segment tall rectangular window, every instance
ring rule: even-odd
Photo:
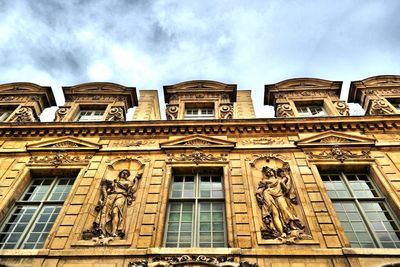
[[[34,249],[43,248],[46,239],[62,207],[64,202],[70,191],[74,181],[72,178],[34,178],[28,188],[17,202],[11,212],[2,225],[0,229],[0,249],[14,249],[18,248],[25,249]]]
[[[344,231],[350,242],[352,247],[367,248],[381,247],[388,248],[400,248],[400,235],[399,224],[394,215],[391,211],[384,197],[375,186],[368,175],[362,174],[336,173],[338,174],[322,174],[321,176],[330,197],[332,201]]]
[[[226,247],[226,230],[224,197],[222,177],[218,175],[207,175],[198,173],[194,175],[178,175],[174,176],[170,193],[166,234],[165,241],[166,247]]]

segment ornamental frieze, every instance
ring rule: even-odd
[[[152,140],[132,140],[122,139],[124,140],[120,140],[113,142],[110,143],[110,147],[138,147],[143,146],[152,145],[156,143],[156,141]]]
[[[193,162],[197,164],[201,163],[202,162],[217,162],[226,161],[227,159],[227,155],[225,154],[220,154],[220,156],[216,156],[212,154],[208,154],[198,149],[190,153],[182,153],[178,155],[172,154],[168,154],[167,162],[182,161],[186,161]]]
[[[274,98],[278,98],[293,97],[302,97],[309,96],[313,97],[324,96],[336,96],[336,93],[332,91],[322,90],[311,90],[313,91],[303,90],[305,91],[290,92],[280,93],[274,94]]]
[[[341,161],[339,162],[344,162],[345,160],[352,159],[367,159],[371,158],[370,153],[370,151],[367,151],[363,150],[360,154],[356,154],[352,152],[349,150],[345,150],[343,149],[339,146],[333,146],[331,150],[332,151],[324,151],[318,154],[314,154],[313,152],[306,152],[308,159],[335,159]]]
[[[51,155],[41,156],[32,156],[29,161],[28,164],[45,164],[52,165],[56,167],[57,167],[64,164],[88,164],[90,160],[92,157],[91,155],[81,156],[74,155],[70,155],[65,152],[57,152]]]
[[[280,144],[284,144],[285,142],[284,138],[278,137],[263,137],[259,138],[255,138],[245,139],[240,142],[244,145],[265,145]]]
[[[181,266],[185,264],[197,264],[200,266],[205,265],[203,266],[228,267],[258,267],[258,264],[254,263],[250,263],[246,261],[234,262],[234,259],[232,257],[220,256],[214,257],[202,255],[197,256],[195,255],[185,255],[181,256],[169,256],[155,257],[149,260],[145,260],[139,261],[129,262],[128,267],[151,267],[162,266],[166,267],[177,266]]]

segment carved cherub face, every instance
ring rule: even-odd
[[[275,171],[271,168],[267,166],[264,166],[262,170],[266,177],[271,177],[275,175]]]

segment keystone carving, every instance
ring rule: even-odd
[[[393,108],[388,102],[383,99],[374,99],[376,100],[372,100],[371,107],[369,111],[369,115],[380,115],[391,114],[395,114],[396,112]]]
[[[231,104],[222,104],[220,107],[220,118],[223,119],[232,119],[233,117],[233,105]]]
[[[314,154],[313,152],[308,152],[306,153],[309,159],[335,159],[341,161],[339,162],[343,162],[348,159],[367,158],[371,158],[369,153],[371,152],[367,151],[361,151],[361,154],[355,154],[352,152],[348,150],[344,150],[339,146],[333,146],[331,150],[332,151],[326,152],[328,151],[324,151],[318,154]]]
[[[302,239],[311,239],[311,237],[304,232],[305,226],[297,216],[293,206],[298,204],[298,200],[291,177],[289,165],[286,161],[282,167],[274,169],[268,166],[264,166],[262,169],[263,177],[259,183],[256,192],[256,197],[258,205],[261,211],[262,219],[262,225],[261,234],[263,239],[273,239],[282,241],[284,243],[290,244]]]
[[[56,111],[55,116],[55,120],[53,121],[58,122],[62,121],[68,112],[70,108],[69,106],[65,106],[61,107]]]
[[[106,117],[106,121],[124,121],[124,112],[122,107],[112,107]]]
[[[168,120],[173,120],[177,119],[178,115],[178,111],[179,109],[177,105],[168,105],[166,111],[166,115]]]
[[[159,257],[155,257],[149,260],[144,260],[132,262],[129,262],[128,267],[158,267],[156,266],[162,267],[181,266],[187,264],[195,264],[201,266],[204,264],[206,266],[223,267],[221,266],[228,267],[258,267],[258,264],[254,263],[250,263],[246,261],[238,262],[240,263],[234,262],[232,257],[219,256],[217,257],[211,257],[203,255],[196,256],[194,255],[185,255],[181,256],[169,256],[165,257],[161,256]]]
[[[21,107],[13,116],[10,121],[13,122],[32,122],[36,121],[36,120],[33,109],[32,107]]]
[[[277,109],[276,111],[277,117],[293,117],[294,115],[293,109],[292,108],[290,104],[279,104],[277,105]]]
[[[336,108],[340,115],[344,116],[348,116],[350,115],[349,112],[349,108],[346,102],[344,101],[338,101],[334,103],[335,108]]]

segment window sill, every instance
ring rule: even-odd
[[[389,255],[398,256],[400,253],[400,249],[398,248],[343,248],[343,254],[346,255],[354,255],[379,256],[386,255],[391,256]]]

